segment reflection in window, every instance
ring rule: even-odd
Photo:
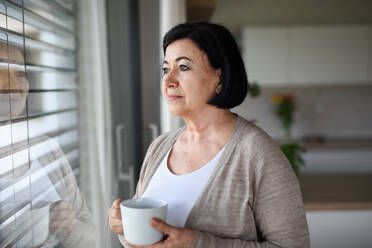
[[[0,8],[0,247],[92,247],[94,243],[95,231],[91,215],[79,191],[79,173],[78,120],[77,111],[78,103],[76,87],[75,41],[74,18],[72,1],[22,0],[24,1],[0,1]]]

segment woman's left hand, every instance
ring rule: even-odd
[[[136,248],[191,248],[195,238],[195,232],[189,229],[183,228],[179,228],[172,226],[161,220],[156,218],[154,218],[149,222],[154,228],[168,236],[165,239],[155,244],[148,246],[137,246],[129,243],[125,239],[125,244],[131,247]]]
[[[75,223],[75,218],[76,214],[74,209],[71,203],[63,200],[51,204],[50,209],[50,221],[49,226],[50,232],[57,235],[57,236],[64,237],[70,235],[73,230]]]

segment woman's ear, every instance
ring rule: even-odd
[[[222,86],[221,82],[219,82],[216,88],[216,93],[217,95],[221,93],[220,92],[222,91]]]
[[[220,68],[218,69],[217,70],[217,74],[220,79],[221,82],[221,68]]]
[[[220,68],[215,71],[217,71],[217,75],[219,78],[218,84],[216,89],[216,93],[217,95],[222,91],[221,76],[221,68]]]

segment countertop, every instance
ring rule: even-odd
[[[310,137],[299,139],[295,139],[289,143],[297,143],[302,147],[308,150],[319,150],[338,149],[342,150],[347,149],[372,149],[372,138],[325,138],[321,136],[317,137]],[[280,139],[276,139],[278,144],[282,144],[287,143]]]
[[[313,139],[305,139],[298,142],[300,145],[306,149],[312,149],[310,150],[319,149],[364,149],[368,148],[372,149],[372,139],[349,139],[343,138],[345,139],[317,139],[319,140]]]
[[[301,186],[306,211],[327,210],[372,210],[372,174],[348,175],[301,175],[299,179]]]

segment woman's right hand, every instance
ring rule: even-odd
[[[123,235],[123,230],[121,214],[120,207],[120,203],[124,200],[118,199],[116,199],[113,203],[111,207],[108,212],[110,229],[115,233],[121,235]]]

